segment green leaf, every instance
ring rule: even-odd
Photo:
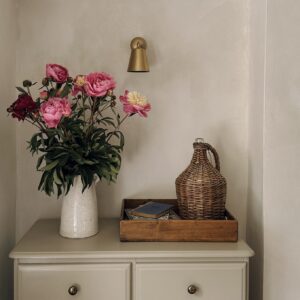
[[[43,168],[40,170],[47,171],[51,170],[56,167],[59,162],[59,160],[56,160],[48,164]]]
[[[56,169],[53,174],[54,182],[58,185],[62,185],[63,183],[60,179],[58,175]]]
[[[60,97],[63,98],[67,96],[70,92],[72,87],[72,85],[66,84],[65,85],[61,93],[60,92]]]
[[[61,88],[62,84],[63,83],[56,83],[56,89],[59,90]]]
[[[43,155],[39,157],[37,162],[36,169],[39,170],[39,168],[45,156],[46,155]]]
[[[24,89],[20,87],[16,87],[17,90],[23,94],[27,94],[27,93]]]
[[[48,172],[44,172],[42,175],[38,188],[38,190],[41,190],[44,185],[46,179],[48,175]]]
[[[53,183],[54,181],[53,175],[53,171],[51,171],[47,177],[46,177],[44,186],[44,190],[49,197],[54,191]]]
[[[60,152],[62,153],[54,154],[53,158],[56,159],[63,157],[68,156],[68,153],[66,152]]]
[[[94,161],[88,160],[83,160],[83,163],[89,165],[93,165],[96,163]]]
[[[54,97],[55,96],[57,91],[53,88],[51,90],[50,88],[49,97]]]
[[[122,150],[123,150],[124,144],[125,142],[123,133],[120,131],[112,131],[114,132],[110,132],[108,136],[109,137],[110,135],[115,136],[119,139],[119,145],[118,147]]]
[[[120,173],[118,172],[120,171],[112,166],[111,169],[112,172],[116,174]],[[112,173],[112,175],[113,175],[113,174]]]
[[[72,104],[71,109],[72,107],[72,111],[75,111],[77,108],[78,104],[77,103],[73,103],[75,104]]]
[[[68,175],[64,178],[66,179],[67,189],[66,188],[65,194],[67,194],[69,192],[70,188],[73,184],[74,176],[73,177]]]
[[[116,127],[114,121],[113,123],[113,119],[110,117],[103,117],[105,118],[101,118],[96,121],[100,124],[103,123],[105,125],[110,125],[114,127]]]
[[[35,134],[34,134],[29,142],[28,141],[29,145],[28,148],[29,148],[31,153],[34,154],[34,153],[38,153],[39,148],[42,142],[41,137],[41,133],[37,133]],[[40,138],[39,140],[37,139]]]
[[[59,198],[59,197],[62,193],[62,186],[61,185],[57,185],[57,198]]]

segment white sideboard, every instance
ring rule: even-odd
[[[10,257],[14,259],[15,300],[165,300],[248,300],[248,283],[249,259],[254,253],[242,239],[236,243],[167,242],[123,243],[119,241],[119,219],[103,219],[100,223],[100,233],[88,239],[75,240],[67,239],[58,236],[59,220],[42,220],[38,221],[12,251]]]

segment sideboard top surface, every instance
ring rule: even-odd
[[[59,220],[55,219],[44,219],[36,222],[33,226],[10,253],[10,257],[15,259],[30,258],[103,258],[161,258],[166,257],[189,258],[214,258],[223,257],[246,258],[253,256],[253,252],[244,241],[240,240],[236,243],[194,242],[120,242],[119,237],[119,219],[101,219],[99,226],[100,230],[98,234],[92,237],[84,239],[67,239],[62,237],[58,234],[59,230]]]

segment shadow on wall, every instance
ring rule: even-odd
[[[249,296],[250,300],[263,300],[263,255],[264,251],[263,232],[263,203],[262,184],[258,177],[253,170],[253,166],[250,159],[249,164],[249,176],[248,180],[249,184],[248,193],[247,216],[247,229],[246,231],[247,241],[251,247],[255,251],[255,255],[250,261],[250,273]]]
[[[215,137],[213,141],[208,141],[218,152],[220,159],[220,164],[221,174],[226,178],[227,184],[227,189],[226,208],[239,220],[239,238],[245,238],[246,224],[246,204],[243,199],[247,198],[246,177],[247,170],[245,165],[240,161],[244,161],[246,153],[245,146],[245,141],[236,133],[236,129],[233,124],[228,119],[210,129],[209,136]]]

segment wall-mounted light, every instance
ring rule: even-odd
[[[149,67],[146,52],[147,45],[146,40],[140,37],[135,37],[131,42],[130,46],[131,48],[131,53],[128,67],[127,71],[130,72],[149,72]]]

